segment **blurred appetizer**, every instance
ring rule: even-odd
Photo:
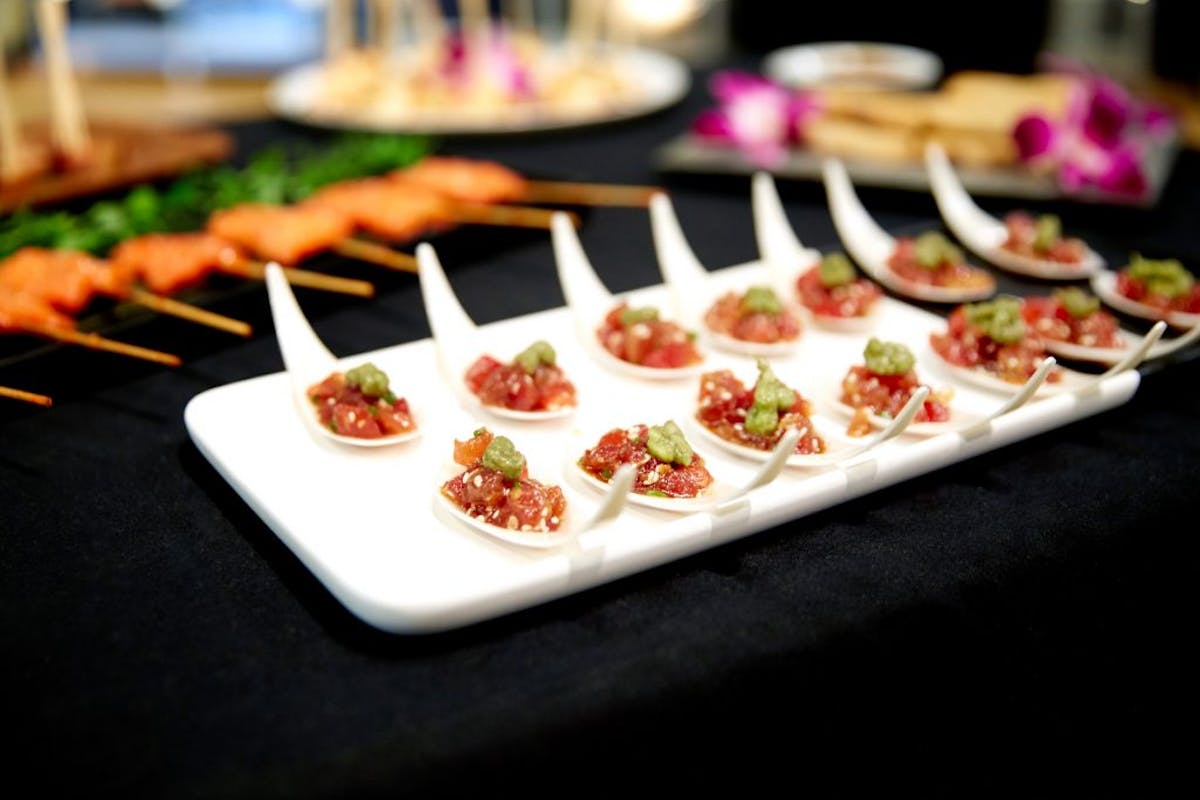
[[[825,255],[819,263],[801,274],[796,283],[797,294],[802,305],[819,320],[863,320],[871,313],[882,294],[878,286],[867,278],[858,275],[849,258],[841,252]]]
[[[1082,265],[1088,249],[1081,239],[1063,236],[1059,217],[1051,214],[1040,215],[1036,218],[1025,212],[1017,211],[1009,214],[1004,218],[1007,237],[1001,246],[1011,253],[1031,259],[1046,260],[1062,264]]]
[[[576,388],[556,363],[557,358],[554,348],[545,340],[538,340],[520,352],[510,363],[506,364],[489,355],[480,356],[467,370],[465,380],[470,391],[485,405],[520,411],[552,411],[577,406]]]
[[[773,344],[797,341],[801,332],[801,325],[794,315],[786,309],[773,289],[767,286],[753,286],[741,293],[732,291],[724,294],[705,312],[704,323],[712,332],[743,342]]]
[[[633,365],[658,369],[677,369],[700,363],[703,357],[695,345],[696,335],[674,322],[661,319],[657,308],[651,306],[634,307],[622,302],[608,313],[597,331],[598,341],[606,351],[620,360]]]
[[[990,301],[964,305],[955,309],[949,318],[946,333],[930,334],[930,344],[935,353],[952,366],[983,372],[1008,384],[1021,385],[1035,373],[1046,355],[1042,341],[1024,321],[1021,300],[1010,296],[1002,296]],[[1061,379],[1061,372],[1057,370],[1048,375],[1047,381],[1052,383]]]
[[[1022,303],[1022,314],[1025,321],[1033,332],[1042,338],[1047,349],[1053,352],[1055,343],[1063,343],[1085,348],[1123,348],[1128,345],[1121,335],[1118,320],[1111,314],[1101,308],[1100,299],[1076,287],[1056,290],[1050,297],[1026,297]]]
[[[887,263],[888,268],[904,280],[912,283],[950,289],[977,290],[993,286],[995,281],[989,273],[966,263],[963,251],[948,240],[940,232],[928,231],[914,238],[902,237],[896,240],[895,248]]]

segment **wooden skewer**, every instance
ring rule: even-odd
[[[553,216],[557,212],[553,210],[518,206],[509,206],[457,201],[452,204],[452,214],[454,222],[512,227],[523,227],[550,230]],[[577,228],[581,222],[576,214],[567,213],[573,224]]]
[[[7,82],[7,70],[4,54],[0,51],[0,184],[15,179],[21,175],[26,156],[18,127],[16,116],[9,97]]]
[[[570,15],[568,22],[568,39],[577,50],[576,55],[582,57],[594,49],[598,39],[604,11],[602,2],[598,0],[571,0],[569,5]]]
[[[353,14],[355,3],[351,0],[328,0],[325,21],[325,56],[328,63],[336,60],[352,47],[355,40]]]
[[[436,46],[445,38],[446,24],[442,16],[441,5],[437,0],[409,0],[409,6],[412,18],[412,25],[414,36],[413,47],[417,50],[425,44]]]
[[[252,327],[248,323],[219,314],[135,287],[128,292],[127,297],[130,300],[160,313],[176,317],[245,337],[252,336]]]
[[[27,324],[22,327],[26,332],[67,343],[80,345],[92,349],[105,351],[171,366],[179,366],[181,362],[178,356],[106,338],[94,333],[85,333],[72,329],[36,324]]]
[[[51,407],[53,404],[52,398],[48,396],[26,391],[3,386],[0,386],[0,397],[4,397],[29,403],[45,407]]]
[[[521,199],[526,202],[541,203],[562,203],[574,205],[648,207],[652,196],[663,190],[652,186],[546,181],[529,181]]]
[[[39,0],[37,7],[37,22],[44,52],[52,102],[55,143],[71,161],[81,161],[86,158],[91,142],[78,88],[75,82],[65,36],[66,0]]]
[[[413,273],[418,271],[417,262],[414,256],[397,251],[378,243],[352,237],[341,241],[333,248],[335,252],[348,257],[398,271]]]
[[[529,34],[536,32],[536,20],[533,0],[502,0],[502,8],[507,16],[511,18],[512,30],[519,32]]]
[[[338,277],[291,267],[284,267],[282,271],[290,284],[313,289],[363,297],[372,297],[374,293],[374,285],[366,281]],[[266,273],[264,263],[248,259],[241,259],[236,261],[222,264],[218,270],[239,277],[265,280]]]

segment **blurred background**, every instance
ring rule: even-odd
[[[1200,58],[1187,21],[1192,5],[1182,0],[1016,0],[979,4],[950,3],[886,4],[849,2],[793,5],[784,25],[779,18],[781,4],[748,0],[614,0],[638,41],[669,52],[700,68],[802,42],[847,40],[892,42],[928,48],[942,57],[946,74],[966,68],[1024,73],[1033,71],[1047,52],[1086,63],[1124,82],[1139,86],[1168,81],[1194,87],[1200,80]],[[140,117],[151,108],[161,117],[225,120],[267,115],[260,89],[270,75],[322,55],[324,0],[72,0],[69,47],[85,85],[89,113]],[[37,54],[29,1],[7,0],[0,4],[0,29],[10,62]],[[529,0],[542,32],[552,34],[563,26],[568,4],[563,0]],[[43,101],[42,92],[17,69],[15,90],[17,106],[33,110]],[[457,14],[458,2],[440,3],[447,17]]]

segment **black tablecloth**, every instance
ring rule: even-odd
[[[184,355],[185,367],[170,370],[94,353],[57,349],[4,367],[0,382],[56,394],[49,411],[0,401],[0,613],[12,783],[31,776],[39,790],[169,796],[433,795],[472,791],[596,794],[654,785],[679,793],[730,778],[747,790],[768,777],[802,792],[824,776],[846,789],[863,784],[977,793],[1003,786],[1021,794],[1145,794],[1189,753],[1196,662],[1188,655],[1197,567],[1192,506],[1200,431],[1199,364],[1184,360],[1149,374],[1129,405],[728,545],[556,602],[451,633],[419,637],[388,635],[364,625],[336,602],[193,447],[183,426],[183,408],[201,390],[281,369],[261,287],[214,298],[214,309],[252,320],[259,333],[248,342],[163,319],[130,324],[121,337]],[[755,258],[746,179],[656,175],[651,150],[684,129],[705,98],[699,85],[683,106],[638,122],[539,137],[446,141],[448,152],[496,158],[533,176],[666,184],[701,260],[717,267]],[[538,233],[461,231],[439,239],[439,249],[470,314],[485,322],[562,304],[547,236]],[[1065,221],[1117,263],[1132,248],[1199,266],[1200,159],[1188,153],[1154,211],[1062,206]],[[329,261],[324,266],[377,281],[379,296],[371,301],[305,295],[305,308],[335,352],[359,352],[429,335],[415,279]],[[605,208],[588,212],[580,236],[606,281],[617,291],[658,282],[645,211]],[[784,185],[788,210],[803,241],[824,249],[837,243],[820,186]],[[936,209],[925,195],[867,190],[863,196],[889,227],[932,223]],[[270,142],[319,136],[280,122],[236,128],[242,155]],[[1033,766],[1055,767],[1057,782],[1034,781]]]

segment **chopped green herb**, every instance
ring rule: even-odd
[[[984,332],[988,337],[1001,344],[1015,343],[1025,336],[1026,328],[1021,312],[1020,300],[1011,296],[1000,296],[991,301],[965,305],[964,311],[967,321]]]
[[[668,497],[667,493],[660,490],[648,490],[645,494],[652,497]]]
[[[1148,293],[1168,298],[1180,297],[1188,293],[1196,281],[1191,273],[1184,269],[1180,261],[1175,259],[1157,260],[1146,259],[1137,253],[1133,253],[1126,273],[1131,277],[1144,282]]]
[[[877,375],[905,375],[914,367],[915,358],[911,350],[901,343],[893,342],[885,342],[872,337],[864,350],[864,359],[868,370]]]
[[[603,479],[607,480],[611,479],[613,474],[612,470],[606,468],[601,470],[600,474]]]
[[[684,466],[690,465],[693,457],[693,452],[682,431],[674,421],[669,421],[660,426],[653,426],[649,428],[646,444],[647,450],[652,456],[665,463],[677,463]]]
[[[330,144],[289,149],[271,148],[258,153],[241,169],[225,165],[198,170],[181,177],[162,189],[147,185],[137,186],[120,199],[99,201],[77,214],[60,211],[36,212],[21,209],[0,221],[0,257],[5,257],[25,246],[85,250],[101,256],[123,239],[152,232],[176,232],[202,229],[213,211],[245,202],[287,203],[302,200],[322,186],[337,181],[375,175],[406,166],[423,157],[430,147],[424,138],[389,134],[347,133]]]
[[[752,286],[744,294],[741,301],[742,310],[749,313],[759,313],[776,314],[782,312],[782,305],[777,295],[769,286]]]
[[[839,252],[827,254],[822,260],[820,266],[820,277],[822,285],[830,289],[847,284],[853,281],[855,277],[855,270],[847,256]]]
[[[556,353],[552,346],[544,340],[538,340],[522,351],[514,358],[514,362],[526,373],[532,375],[540,364],[552,366],[556,363]]]
[[[519,479],[525,466],[525,457],[517,451],[512,441],[503,435],[494,438],[485,450],[481,460],[482,466],[499,471],[507,478],[514,481]]]
[[[339,429],[337,424],[335,420],[331,419],[328,424],[328,428],[335,433],[339,433]]]
[[[371,404],[367,406],[369,415],[374,418],[378,417],[379,413],[378,406]]]
[[[486,427],[481,427],[473,430],[472,438],[477,437],[487,431]]]
[[[1087,317],[1099,310],[1100,306],[1099,298],[1084,291],[1076,286],[1057,290],[1053,294],[1070,316],[1079,319]]]

